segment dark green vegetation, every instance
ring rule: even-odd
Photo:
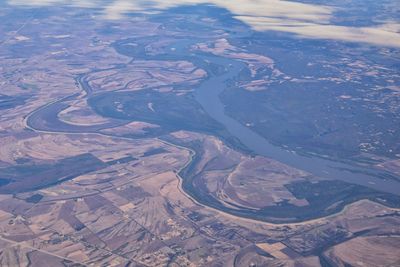
[[[207,187],[198,179],[198,175],[193,175],[199,164],[204,153],[200,142],[193,142],[189,144],[177,143],[180,145],[188,146],[196,152],[192,162],[178,174],[182,177],[184,177],[182,186],[188,193],[198,201],[206,205],[229,213],[237,216],[246,217],[259,220],[278,223],[297,222],[313,219],[330,215],[339,212],[347,205],[362,199],[367,199],[375,201],[388,206],[396,207],[400,207],[400,197],[389,193],[382,192],[363,186],[349,183],[337,180],[324,180],[316,182],[302,181],[294,182],[285,186],[297,199],[306,199],[310,205],[302,206],[297,206],[284,201],[278,203],[274,206],[269,206],[258,210],[246,209],[242,207],[235,209],[227,207],[209,193]],[[170,142],[177,142],[171,138]]]
[[[0,187],[4,185],[6,185],[10,183],[10,180],[8,179],[0,178]]]
[[[220,125],[206,114],[198,103],[189,95],[183,95],[179,96],[173,93],[161,93],[151,90],[140,90],[142,91],[132,92],[108,93],[93,97],[89,101],[89,103],[97,113],[105,117],[109,117],[118,119],[142,121],[159,125],[167,131],[174,131],[183,129],[187,130],[207,132],[222,131],[223,129]]]
[[[136,60],[186,60],[208,72],[208,79],[198,86],[195,93],[189,92],[182,94],[183,89],[190,87],[184,84],[173,84],[174,91],[162,93],[150,88],[132,92],[110,92],[93,94],[89,84],[82,78],[76,79],[88,94],[88,102],[95,112],[102,116],[125,121],[142,121],[161,126],[142,135],[146,137],[163,137],[172,131],[184,130],[210,134],[224,140],[230,147],[241,148],[240,141],[251,139],[248,143],[261,148],[256,152],[261,155],[273,158],[275,152],[280,161],[300,168],[315,165],[315,176],[327,177],[319,175],[327,168],[331,180],[343,178],[339,169],[328,162],[326,166],[313,162],[311,158],[296,154],[293,160],[284,161],[290,152],[280,148],[274,150],[270,144],[263,146],[264,139],[258,141],[248,134],[249,128],[242,126],[250,124],[253,130],[275,144],[308,154],[315,153],[322,155],[328,154],[338,159],[350,158],[359,155],[361,143],[374,144],[373,152],[391,156],[398,150],[396,131],[391,123],[397,119],[388,113],[375,113],[377,108],[388,110],[385,106],[380,107],[379,100],[372,95],[367,96],[375,100],[374,104],[365,105],[356,101],[365,96],[364,86],[344,83],[340,84],[326,80],[315,82],[320,75],[341,76],[336,70],[330,72],[314,62],[317,67],[306,68],[308,61],[317,61],[320,51],[309,51],[311,46],[300,49],[308,53],[301,56],[290,53],[298,45],[289,41],[282,44],[273,38],[268,40],[268,48],[262,36],[251,36],[254,42],[245,49],[249,52],[277,56],[276,67],[293,78],[299,79],[305,76],[315,75],[310,82],[299,83],[275,77],[267,90],[256,92],[247,91],[237,87],[234,81],[244,82],[254,79],[263,79],[268,76],[272,76],[272,70],[268,68],[260,69],[255,77],[251,77],[245,65],[232,60],[199,52],[190,51],[190,46],[203,40],[194,38],[176,39],[164,51],[156,56],[147,54],[146,48],[153,43],[157,43],[161,37],[157,35],[140,38],[130,38],[114,42],[113,46],[118,53],[129,56]],[[397,198],[365,187],[341,182],[306,184],[290,184],[287,188],[295,194],[298,187],[309,194],[298,196],[308,200],[311,205],[304,207],[295,206],[285,201],[258,211],[243,209],[233,209],[227,208],[209,193],[206,186],[192,174],[203,154],[201,144],[189,144],[197,153],[190,165],[179,174],[184,178],[183,188],[201,203],[241,216],[270,221],[288,222],[314,218],[331,214],[342,209],[345,205],[364,198],[383,199],[391,203],[397,203]],[[66,107],[66,103],[61,102],[38,111],[29,120],[36,129],[47,130],[63,130],[71,132],[96,131],[108,128],[95,126],[91,128],[66,125],[59,122],[56,114]],[[226,116],[223,109],[224,105],[219,101],[218,94],[226,87],[221,98],[229,115],[243,124],[241,125]],[[234,38],[248,38],[232,35],[231,43],[240,47],[246,42]],[[323,189],[332,191],[325,198],[320,194]],[[326,60],[333,58],[331,53],[325,53]],[[152,155],[158,151],[147,151],[144,156]],[[203,95],[207,105],[200,101]],[[380,129],[388,130],[383,134],[379,133]],[[221,113],[213,112],[220,107]],[[117,69],[126,67],[122,63]],[[261,51],[257,51],[257,46],[262,47]],[[313,40],[308,43],[319,44]],[[280,50],[273,50],[279,45]],[[227,81],[231,86],[225,87]],[[303,162],[303,158],[311,159]],[[205,93],[195,95],[200,91]],[[373,174],[364,176],[370,178]],[[385,140],[385,144],[378,141]],[[211,88],[210,92],[204,89]]]
[[[159,154],[167,152],[169,152],[163,148],[156,148],[155,149],[151,149],[151,150],[147,151],[142,155],[145,157],[146,157]]]
[[[232,80],[230,86],[223,92],[222,99],[230,115],[243,124],[252,123],[254,130],[274,143],[307,153],[329,154],[337,158],[352,157],[360,152],[359,145],[371,130],[378,131],[379,127],[390,127],[386,120],[382,120],[380,124],[371,128],[367,121],[379,121],[378,115],[365,106],[345,102],[348,98],[340,98],[341,94],[359,98],[362,93],[355,90],[352,94],[346,86],[325,82],[303,84],[286,82],[273,84],[267,91],[251,92],[235,87]],[[203,204],[240,216],[275,222],[294,222],[326,216],[339,211],[346,205],[361,199],[370,199],[397,206],[400,202],[398,197],[362,186],[333,180],[316,183],[294,183],[286,186],[298,198],[306,198],[310,205],[301,207],[290,204],[286,201],[258,210],[228,208],[208,192],[207,187],[194,174],[203,152],[202,143],[181,144],[176,140],[168,140],[173,143],[189,147],[197,152],[192,162],[179,173],[183,180],[183,189]],[[157,133],[164,138],[168,133],[179,130],[186,130],[211,134],[223,139],[228,144],[234,147],[235,140],[222,124],[208,114],[191,93],[179,95],[175,92],[163,93],[149,89],[133,92],[111,92],[91,97],[88,102],[97,113],[105,117],[133,121],[142,121],[159,125],[161,130]],[[146,58],[142,45],[152,41],[149,39],[135,40],[136,46],[128,45],[129,39],[113,44],[117,51],[122,54]],[[173,56],[162,56],[161,59],[184,59],[186,43],[173,45],[179,47]],[[243,70],[234,80],[243,81],[250,79],[248,71]],[[300,70],[293,66],[289,66],[287,71],[292,75],[298,75]],[[226,79],[210,84],[210,86],[223,86],[223,82],[232,78],[227,74]],[[210,76],[209,80],[222,75],[222,73],[217,72]],[[262,70],[258,75],[270,75],[269,70]],[[221,62],[214,57],[207,57],[208,61]],[[330,191],[329,194],[322,194],[323,190]],[[197,65],[201,60],[197,59],[193,63]],[[303,191],[304,195],[299,194],[298,188]],[[197,54],[198,59],[204,56]],[[191,62],[193,58],[185,58]],[[220,61],[225,63],[230,61]]]
[[[121,164],[130,162],[135,161],[138,159],[131,156],[127,156],[125,157],[113,160],[107,161],[107,163],[108,165]]]
[[[0,94],[0,110],[4,109],[8,109],[13,108],[17,106],[22,105],[25,103],[26,99],[26,97],[9,96]]]
[[[346,205],[362,199],[368,199],[393,207],[400,207],[400,196],[384,193],[365,187],[336,180],[325,180],[320,182],[299,181],[286,185],[287,189],[298,199],[306,199],[310,205],[303,207],[298,207],[285,203],[283,203],[278,209],[284,215],[287,209],[287,212],[294,214],[299,218],[313,217],[313,214],[320,213],[321,216],[325,216],[340,211]],[[293,208],[297,210],[291,212]]]
[[[112,121],[97,125],[76,125],[67,123],[59,119],[58,114],[69,106],[67,102],[77,97],[79,95],[75,94],[67,97],[51,104],[38,109],[28,117],[27,124],[31,127],[38,130],[45,131],[69,132],[73,132],[77,133],[82,132],[96,132],[100,130],[115,127],[122,125],[126,123],[125,121]]]
[[[166,134],[174,131],[185,130],[205,133],[215,135],[225,140],[229,140],[231,145],[241,146],[236,139],[232,138],[222,125],[209,116],[195,100],[192,94],[178,95],[174,93],[162,93],[152,90],[141,90],[134,92],[112,92],[99,95],[90,98],[88,102],[95,111],[102,116],[111,118],[135,121],[141,121],[159,125],[162,129],[158,134]]]
[[[325,42],[314,40],[295,40],[281,36],[260,33],[253,38],[230,39],[230,43],[273,58],[278,69],[288,76],[286,80],[281,77],[273,77],[270,69],[266,68],[259,71],[256,77],[251,77],[249,70],[243,70],[235,80],[243,83],[256,79],[265,79],[271,82],[260,91],[249,91],[238,87],[233,83],[221,96],[221,100],[226,106],[226,110],[229,115],[243,124],[250,124],[253,130],[274,144],[307,154],[327,155],[332,158],[343,160],[372,161],[370,154],[394,158],[400,153],[400,99],[397,91],[389,88],[388,80],[398,80],[398,64],[395,59],[381,55],[378,49],[339,44],[330,45]],[[354,46],[360,50],[354,51]],[[366,64],[370,69],[365,69]]]
[[[288,83],[288,84],[269,88],[268,90],[259,92],[249,92],[243,89],[231,88],[223,93],[223,100],[227,105],[227,110],[230,115],[244,124],[251,123],[254,130],[275,144],[287,146],[294,150],[298,150],[304,153],[311,152],[330,155],[336,158],[349,158],[358,155],[361,151],[361,144],[365,144],[366,148],[371,148],[371,152],[383,155],[392,156],[400,152],[400,145],[398,135],[400,122],[399,118],[390,113],[382,114],[373,111],[374,106],[368,106],[356,101],[345,101],[339,98],[340,94],[346,94],[343,90],[324,89],[321,84],[308,84],[304,86]]]
[[[83,174],[104,168],[109,165],[101,161],[91,154],[87,153],[76,156],[60,160],[54,163],[42,164],[32,165],[34,164],[19,165],[0,169],[0,177],[3,182],[0,186],[0,194],[12,194],[37,190],[43,188],[44,188],[66,181]]]
[[[25,199],[26,202],[31,203],[36,203],[40,202],[40,201],[43,197],[43,195],[39,194],[35,194],[29,197],[30,198]]]

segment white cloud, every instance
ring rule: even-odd
[[[305,38],[338,40],[341,41],[357,42],[366,43],[379,46],[400,47],[400,35],[398,29],[400,28],[400,24],[384,24],[373,27],[353,27],[324,24],[287,20],[283,21],[279,19],[261,17],[239,16],[235,17],[239,19],[247,24],[252,26],[255,30],[262,31],[270,30],[293,33]]]
[[[399,22],[392,22],[372,27],[358,27],[338,26],[330,23],[335,9],[331,7],[327,6],[308,4],[282,0],[173,0],[155,0],[151,1],[135,0],[116,0],[105,4],[100,0],[9,0],[8,3],[12,5],[50,5],[65,4],[82,7],[103,7],[104,17],[107,19],[122,19],[127,12],[147,12],[156,10],[161,11],[173,7],[182,5],[213,4],[219,7],[227,9],[238,19],[251,26],[254,30],[263,31],[271,30],[292,33],[304,38],[326,39],[344,41],[366,43],[381,46],[400,47],[400,26]]]

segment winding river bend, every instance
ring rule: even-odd
[[[235,77],[241,70],[244,67],[242,63],[229,59],[215,56],[207,56],[207,60],[224,66],[228,66],[229,72],[219,76],[213,76],[202,84],[195,92],[196,99],[202,106],[210,116],[225,126],[228,131],[250,150],[259,155],[271,158],[286,164],[306,171],[318,177],[335,180],[340,180],[369,187],[377,190],[400,195],[400,182],[393,179],[385,179],[386,172],[379,170],[360,167],[317,157],[311,157],[300,155],[269,143],[266,139],[242,124],[225,114],[224,106],[219,97],[220,93],[226,88],[226,81]]]
[[[141,55],[141,59],[176,60],[188,60],[201,67],[206,61],[226,68],[225,72],[218,74],[209,73],[209,78],[196,88],[194,95],[196,100],[210,116],[224,126],[231,135],[239,140],[243,145],[256,154],[267,157],[306,171],[318,177],[333,180],[340,180],[368,187],[384,192],[400,195],[400,179],[385,179],[386,171],[366,168],[315,157],[310,157],[294,153],[272,144],[249,128],[241,124],[225,114],[224,106],[219,97],[220,93],[227,88],[227,81],[235,77],[245,67],[244,63],[227,58],[201,53],[194,53],[189,50],[190,45],[203,40],[183,40],[174,44],[170,54],[159,58]],[[76,133],[97,132],[103,129],[114,127],[126,123],[126,121],[113,121],[109,123],[96,126],[77,126],[60,122],[56,114],[69,106],[65,103],[79,96],[76,94],[49,104],[35,111],[27,117],[27,125],[34,130],[52,132]],[[192,191],[197,188],[182,186],[185,192],[204,205],[210,205],[205,196]],[[82,90],[86,91],[86,97],[90,99],[91,95],[90,85],[80,78],[76,80]],[[251,213],[245,217],[253,217]],[[123,68],[123,65],[115,68]],[[138,58],[137,54],[133,55]]]

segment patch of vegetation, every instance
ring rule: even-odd
[[[151,149],[145,152],[144,152],[143,156],[146,157],[154,155],[161,154],[167,152],[169,152],[163,148],[154,148],[156,149]]]
[[[221,135],[221,134],[227,135],[223,126],[209,116],[195,100],[192,95],[177,95],[174,93],[162,93],[151,90],[142,90],[134,92],[114,92],[104,94],[90,98],[88,102],[95,111],[102,116],[125,120],[140,121],[159,125],[164,130],[164,134],[174,131],[181,130],[195,131]]]
[[[26,164],[24,165],[20,164],[12,167],[0,168],[0,175],[5,182],[0,185],[0,194],[12,194],[32,191],[48,187],[74,178],[80,175],[104,168],[109,165],[103,162],[91,154],[87,153],[67,158],[60,160],[55,163],[40,164]]]
[[[203,150],[200,143],[196,142],[192,142],[188,144],[182,144],[171,138],[167,141],[192,148],[196,153],[191,163],[178,174],[184,179],[182,185],[186,192],[199,202],[217,209],[239,216],[265,221],[281,223],[290,222],[296,222],[323,217],[339,212],[347,205],[362,199],[368,199],[389,206],[396,207],[400,207],[400,196],[374,190],[370,188],[337,180],[325,180],[316,182],[304,181],[299,181],[288,184],[286,187],[297,199],[306,199],[310,205],[302,206],[297,206],[290,203],[286,200],[281,201],[274,206],[270,206],[257,210],[243,208],[235,209],[227,207],[209,193],[207,187],[199,183],[198,176],[194,174],[201,159],[203,154]]]
[[[297,208],[302,212],[296,216],[300,218],[309,216],[315,213],[319,213],[324,216],[330,214],[340,211],[346,205],[362,199],[369,199],[393,207],[400,207],[400,197],[392,194],[377,191],[373,189],[358,185],[352,184],[337,180],[328,180],[316,182],[302,181],[296,182],[286,185],[287,189],[298,199],[305,199],[309,202],[309,206],[301,207]]]
[[[341,95],[347,95],[355,99],[361,99],[366,92],[352,88],[352,92],[348,90],[349,84],[335,85],[329,82],[310,83],[304,84],[286,82],[278,85],[271,85],[268,90],[253,92],[233,87],[225,91],[222,95],[222,100],[226,104],[227,114],[244,124],[252,124],[252,129],[273,143],[282,146],[304,153],[314,153],[322,155],[329,155],[335,158],[356,158],[364,151],[386,156],[393,157],[400,152],[400,148],[398,136],[400,121],[400,117],[390,112],[375,112],[379,110],[391,110],[383,103],[377,104],[372,101],[368,104],[363,101],[354,101],[340,98]]]
[[[40,201],[43,197],[43,195],[39,194],[35,194],[31,196],[24,200],[27,202],[30,203],[36,203],[40,202]]]
[[[0,110],[13,108],[17,106],[25,104],[26,98],[27,97],[21,97],[4,95],[0,94]]]

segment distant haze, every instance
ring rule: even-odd
[[[117,20],[123,18],[125,14],[132,12],[141,12],[145,13],[158,12],[174,7],[185,5],[210,4],[229,10],[233,16],[258,31],[268,31],[268,30],[292,33],[302,38],[325,39],[354,42],[366,43],[379,46],[396,47],[400,47],[400,21],[383,21],[376,25],[365,27],[354,27],[339,25],[335,25],[331,23],[334,14],[335,8],[330,6],[307,4],[289,1],[277,0],[237,0],[233,1],[221,0],[169,0],[139,1],[119,0],[105,2],[93,0],[73,0],[69,1],[63,0],[9,0],[7,4],[14,5],[41,6],[61,4],[66,4],[79,7],[96,7],[103,6],[103,17],[107,19]]]

